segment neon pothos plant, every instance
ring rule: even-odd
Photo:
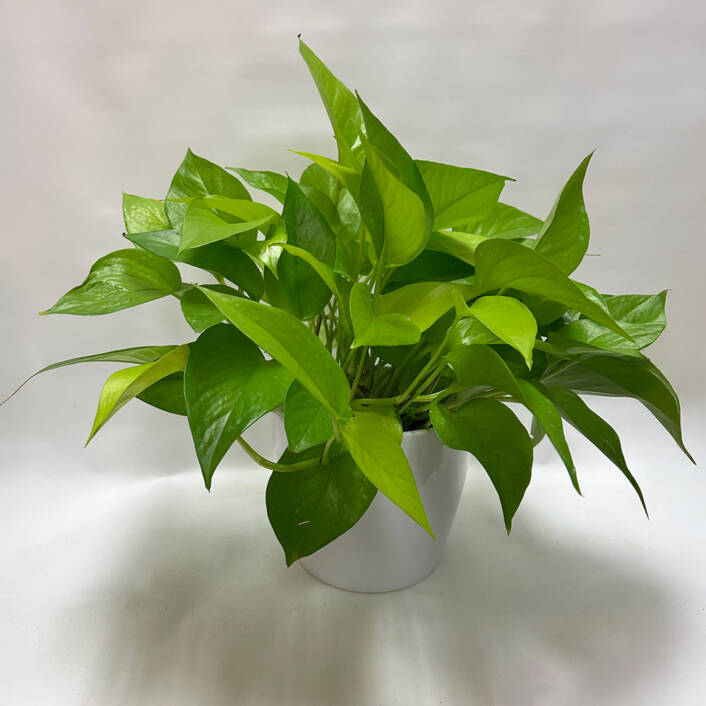
[[[299,50],[310,70],[331,122],[337,146],[337,159],[299,151],[310,163],[298,181],[282,174],[231,167],[226,170],[188,150],[163,200],[123,194],[126,247],[99,258],[83,281],[43,314],[103,315],[172,295],[198,337],[190,343],[130,348],[61,361],[43,370],[86,361],[113,361],[131,364],[111,375],[103,388],[89,439],[132,398],[187,418],[207,489],[217,467],[234,441],[271,474],[266,495],[268,515],[289,563],[322,547],[355,525],[379,490],[431,534],[431,529],[401,442],[403,431],[433,427],[445,445],[470,452],[481,462],[497,491],[507,531],[530,481],[534,446],[545,434],[555,447],[577,492],[580,485],[563,429],[563,420],[579,430],[620,469],[645,504],[613,428],[587,406],[579,394],[632,397],[646,406],[683,449],[678,398],[667,380],[641,351],[664,331],[666,292],[650,295],[606,295],[570,277],[588,250],[589,226],[581,190],[590,154],[569,178],[545,221],[498,201],[508,176],[412,158],[364,102],[336,78],[303,42]],[[243,432],[263,415],[282,407],[288,448],[280,460],[268,460],[243,439]],[[203,270],[203,282],[184,282],[178,268],[180,262]],[[531,436],[512,411],[513,405],[525,406],[533,416]],[[282,212],[254,199],[244,184],[273,196]]]

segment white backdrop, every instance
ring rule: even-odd
[[[586,498],[574,496],[552,450],[540,446],[535,479],[509,540],[503,536],[496,500],[486,479],[471,477],[447,558],[433,578],[403,594],[359,597],[317,585],[297,566],[287,571],[265,518],[262,474],[233,450],[208,493],[203,490],[185,422],[135,402],[123,411],[83,450],[100,387],[112,366],[93,364],[46,374],[1,409],[0,666],[3,700],[13,704],[433,704],[698,704],[704,687],[700,658],[706,649],[703,472],[690,466],[651,417],[634,403],[600,405],[624,434],[626,454],[645,491],[653,519],[646,521],[622,476],[579,440],[576,455]],[[593,240],[579,277],[606,292],[655,292],[670,286],[667,331],[651,353],[685,402],[685,441],[699,461],[706,457],[703,433],[706,378],[702,371],[706,201],[705,134],[706,11],[699,1],[387,2],[175,3],[127,0],[120,3],[45,0],[6,4],[0,9],[2,205],[0,396],[28,373],[53,360],[126,346],[193,339],[173,300],[94,319],[35,315],[83,278],[96,257],[122,246],[121,190],[161,198],[187,147],[221,164],[298,172],[304,165],[286,147],[333,155],[330,128],[295,42],[298,31],[342,79],[354,86],[414,156],[487,169],[515,176],[503,199],[543,217],[579,159],[598,146],[585,186]],[[265,422],[255,435],[264,448],[273,430]]]

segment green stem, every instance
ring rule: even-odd
[[[312,467],[320,464],[320,458],[311,459],[292,464],[282,464],[273,462],[265,458],[258,453],[240,436],[237,441],[250,457],[260,465],[270,470],[280,472],[290,472]]]
[[[410,399],[403,405],[399,411],[402,412],[412,400],[413,393],[421,381],[426,380],[430,372],[435,365],[445,349],[450,333],[450,329],[426,365],[422,369],[404,392],[403,396]]]
[[[362,346],[362,354],[359,361],[353,383],[351,390],[351,399],[353,399],[357,390],[367,356],[367,346]]]

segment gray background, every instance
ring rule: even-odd
[[[111,366],[94,364],[47,374],[0,410],[2,544],[3,652],[0,669],[13,703],[233,703],[338,703],[469,703],[596,703],[596,687],[603,703],[696,703],[701,673],[696,656],[704,650],[703,482],[643,410],[627,402],[608,406],[611,421],[622,427],[654,516],[647,524],[624,481],[589,450],[583,450],[586,500],[573,496],[551,450],[540,447],[535,488],[518,518],[511,545],[502,537],[496,503],[485,479],[472,479],[447,561],[430,581],[398,597],[354,597],[311,584],[297,566],[286,572],[261,507],[264,476],[233,451],[208,496],[202,489],[185,422],[134,402],[83,451],[99,390]],[[2,216],[0,394],[48,361],[131,345],[179,342],[193,338],[172,299],[96,319],[35,315],[83,278],[96,257],[123,246],[120,190],[161,198],[187,147],[221,164],[298,172],[304,163],[285,148],[335,154],[325,113],[295,44],[297,31],[349,86],[356,88],[414,156],[512,174],[503,198],[544,218],[562,184],[584,155],[598,146],[584,189],[592,228],[591,254],[576,275],[605,292],[655,292],[668,287],[668,330],[650,354],[675,385],[686,407],[686,442],[703,460],[704,224],[706,217],[705,122],[706,12],[701,2],[356,2],[70,2],[3,2],[0,25]],[[266,422],[254,434],[262,445],[275,433]],[[272,667],[280,676],[255,678]],[[307,666],[286,663],[305,656]]]

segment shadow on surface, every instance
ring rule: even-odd
[[[288,570],[263,518],[261,486],[242,489],[234,482],[205,511],[179,512],[180,498],[164,500],[165,488],[157,486],[149,514],[142,512],[143,526],[134,529],[124,553],[117,555],[105,584],[73,606],[68,620],[84,617],[88,643],[95,646],[86,702],[127,706],[146,704],[292,704],[306,706],[389,704],[469,704],[630,703],[633,684],[657,679],[668,661],[665,649],[670,605],[649,572],[629,571],[583,548],[542,537],[528,519],[510,541],[498,527],[495,508],[477,498],[462,505],[443,563],[430,578],[407,591],[376,595],[346,593],[320,584],[297,565]]]

